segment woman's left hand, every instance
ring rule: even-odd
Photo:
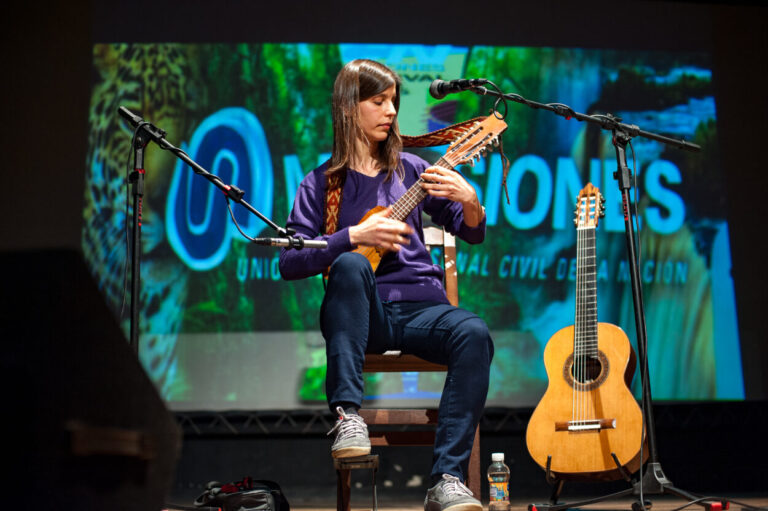
[[[420,177],[425,181],[420,185],[431,195],[437,197],[443,197],[462,204],[466,204],[477,200],[476,192],[472,186],[457,172],[438,166],[431,166],[424,171]]]
[[[471,227],[477,226],[484,217],[484,209],[480,203],[475,190],[459,173],[439,166],[430,166],[421,175],[422,181],[421,186],[430,195],[437,197],[443,197],[462,204],[465,224]]]

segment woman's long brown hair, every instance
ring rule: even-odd
[[[332,104],[332,113],[334,137],[331,161],[325,174],[330,175],[343,171],[352,164],[357,140],[367,140],[359,124],[359,103],[383,92],[394,85],[396,90],[393,101],[395,109],[399,112],[401,81],[398,75],[388,67],[375,61],[364,59],[356,59],[345,65],[337,76],[334,85]],[[391,179],[395,171],[402,178],[402,172],[399,155],[402,144],[396,115],[387,138],[379,144],[377,154],[373,156],[378,160],[380,167],[387,170],[387,180]]]

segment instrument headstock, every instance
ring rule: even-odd
[[[482,121],[475,125],[451,144],[442,158],[454,168],[462,164],[468,164],[473,165],[480,157],[485,156],[487,152],[491,150],[491,145],[498,146],[498,138],[507,128],[505,121],[491,114]]]
[[[596,228],[599,222],[599,218],[604,216],[605,212],[605,206],[604,208],[605,199],[597,188],[590,181],[579,193],[576,204],[574,223],[577,229],[590,228]]]

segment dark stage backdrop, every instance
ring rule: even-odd
[[[671,400],[742,399],[744,394],[723,175],[717,155],[717,115],[712,58],[707,51],[646,51],[518,46],[325,43],[146,43],[95,43],[84,204],[83,252],[109,304],[117,314],[121,304],[125,258],[126,187],[132,130],[115,113],[121,104],[168,131],[168,140],[186,150],[199,164],[244,190],[247,202],[283,225],[302,176],[328,158],[331,144],[329,93],[337,70],[352,58],[376,58],[399,72],[403,79],[400,125],[404,134],[419,134],[489,112],[492,101],[466,92],[437,102],[427,92],[435,78],[483,77],[537,102],[560,102],[586,113],[613,113],[643,129],[701,144],[701,153],[682,152],[639,137],[634,143],[641,249],[641,267],[648,327],[650,367],[655,398]],[[172,409],[276,409],[324,405],[325,351],[316,320],[324,289],[319,277],[297,282],[282,282],[277,269],[278,248],[253,246],[240,237],[217,190],[168,153],[150,145],[145,166],[147,171],[143,221],[141,360]],[[635,333],[620,196],[613,176],[617,164],[609,134],[588,125],[511,103],[503,146],[512,163],[508,179],[509,203],[501,189],[502,164],[498,153],[460,170],[477,191],[487,211],[488,235],[482,246],[458,245],[458,263],[462,305],[480,314],[491,327],[496,347],[488,399],[489,406],[532,406],[547,387],[541,353],[550,335],[575,321],[576,234],[572,221],[576,195],[588,181],[599,187],[606,198],[606,215],[597,231],[598,320],[622,326],[634,344]],[[368,397],[387,404],[438,399],[444,375],[371,375],[365,383]],[[236,220],[251,236],[272,234],[258,218],[236,208]],[[445,147],[418,153],[435,162]]]

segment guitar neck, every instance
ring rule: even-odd
[[[421,186],[421,183],[426,182],[420,177],[406,192],[406,193],[391,206],[392,210],[391,218],[401,221],[404,221],[413,209],[421,202],[425,199],[428,194]],[[449,163],[443,156],[434,164],[452,170],[455,167]]]
[[[576,307],[574,341],[574,356],[597,356],[598,352],[597,331],[597,295],[596,254],[595,227],[582,227],[577,230],[577,267],[576,290]]]

